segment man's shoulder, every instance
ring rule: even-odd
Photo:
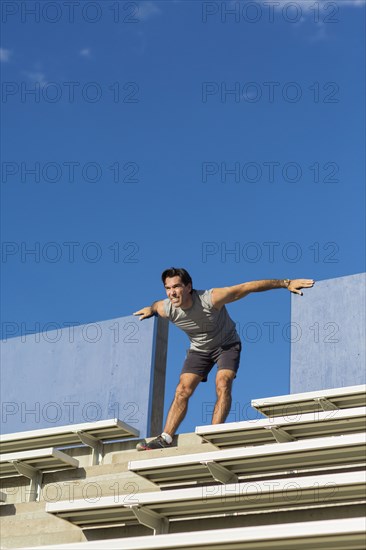
[[[209,289],[203,290],[201,290],[193,289],[193,294],[197,294],[195,295],[199,298],[209,296],[212,291],[212,289],[208,290]]]
[[[162,300],[165,313],[165,314],[168,318],[170,316],[171,308],[171,303],[169,299],[170,298],[166,298]]]
[[[204,290],[193,290],[196,294],[196,296],[200,301],[203,305],[207,306],[212,307],[212,300],[211,295],[212,293],[212,289],[208,289]]]

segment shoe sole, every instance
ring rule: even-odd
[[[136,445],[136,449],[137,451],[141,451],[148,450],[148,447],[146,447],[146,444],[145,444],[140,443]]]
[[[162,447],[164,446],[153,448],[149,447],[147,443],[143,444],[142,443],[138,443],[136,446],[136,450],[139,451],[147,451],[158,450],[168,448],[168,446],[166,447]]]

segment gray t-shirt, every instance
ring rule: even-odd
[[[198,351],[207,352],[211,351],[217,348],[237,342],[240,342],[240,338],[235,328],[235,324],[228,314],[225,306],[219,310],[214,308],[212,304],[212,289],[208,290],[193,290],[192,296],[193,304],[191,308],[187,309],[175,308],[167,297],[164,301],[165,312],[169,320],[185,332],[188,336],[191,342],[190,349]]]

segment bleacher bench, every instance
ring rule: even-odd
[[[155,534],[167,533],[170,521],[206,517],[210,515],[223,515],[238,512],[267,512],[292,509],[317,508],[331,504],[342,505],[354,505],[358,502],[364,502],[366,495],[366,472],[335,473],[323,475],[297,477],[295,481],[288,478],[245,483],[239,483],[224,485],[215,485],[185,489],[109,496],[93,501],[82,499],[74,501],[53,502],[46,505],[46,511],[83,528],[124,525],[138,522],[154,530]]]
[[[356,407],[356,408],[308,413],[296,416],[267,418],[254,420],[196,427],[195,432],[205,440],[219,448],[232,446],[255,445],[270,443],[276,441],[280,443],[319,437],[361,432],[366,429],[366,407]]]
[[[145,455],[143,459],[129,462],[128,469],[161,486],[204,483],[215,480],[221,483],[236,483],[241,478],[256,475],[288,471],[321,468],[331,469],[336,467],[353,464],[365,465],[366,455],[366,433],[318,438],[279,444],[275,443],[258,446],[232,448],[187,455],[169,457],[149,458]]]
[[[366,406],[366,385],[358,385],[339,388],[313,391],[309,392],[272,397],[251,400],[252,406],[266,416],[271,417],[278,416],[299,415],[319,411],[323,411]]]
[[[97,464],[101,462],[103,455],[103,446],[105,442],[139,437],[139,431],[118,419],[110,419],[93,422],[83,423],[57,427],[0,435],[0,449],[1,453],[10,452],[18,452],[32,450],[44,447],[54,447],[61,448],[82,445],[86,445],[92,448],[92,464]]]
[[[55,448],[45,448],[29,451],[23,451],[4,454],[0,455],[0,478],[5,478],[17,476],[24,476],[30,479],[30,500],[36,500],[39,494],[43,473],[69,468],[78,468],[79,464],[78,460]]]
[[[162,535],[101,540],[70,544],[48,545],[46,550],[102,550],[172,550],[254,550],[294,550],[336,550],[365,550],[365,518],[344,519],[291,523],[272,525],[265,525],[260,527],[243,527],[231,529],[221,529]],[[44,546],[23,548],[23,550],[44,550]]]

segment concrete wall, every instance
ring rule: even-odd
[[[365,322],[365,293],[366,273],[343,277],[316,282],[314,287],[305,291],[303,298],[292,294],[291,303],[291,369],[290,392],[295,393],[362,384],[366,383],[365,342],[366,327]]]
[[[116,417],[139,430],[142,437],[158,433],[161,429],[163,412],[168,324],[165,320],[153,318],[140,322],[136,317],[130,316],[95,323],[3,340],[1,354],[1,393],[2,409],[1,428],[2,434],[112,418]]]

